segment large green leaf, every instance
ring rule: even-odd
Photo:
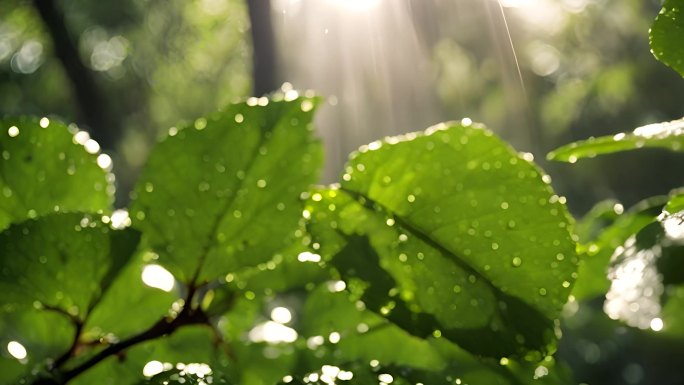
[[[478,354],[493,356],[530,353],[534,358],[551,350],[555,339],[554,323],[567,299],[575,274],[577,260],[569,229],[571,223],[561,198],[553,194],[546,177],[531,163],[530,154],[519,155],[481,125],[441,124],[422,133],[392,138],[363,147],[347,164],[340,187],[312,192],[305,213],[310,219],[310,228],[321,254],[335,265],[350,289],[372,310],[380,313],[417,336],[441,335]]]
[[[551,152],[547,155],[548,160],[562,161],[572,163],[584,158],[592,158],[599,155],[650,147],[668,149],[674,151],[684,151],[684,119],[679,119],[674,121],[650,124],[636,128],[632,133],[621,133],[611,136],[605,136],[596,138],[592,137],[586,140],[570,143]]]
[[[680,75],[684,76],[684,45],[681,44],[684,39],[684,21],[682,13],[684,12],[684,0],[665,0],[662,8],[659,14],[656,18],[649,32],[649,38],[651,51],[657,59],[677,71]]]
[[[53,120],[22,117],[0,120],[0,231],[11,223],[57,211],[71,211],[94,212],[108,210],[113,200],[113,176],[98,166],[97,143],[89,139],[86,133]],[[111,167],[111,160],[105,155],[101,155],[100,164],[106,168]]]
[[[312,137],[311,120],[317,99],[304,97],[288,100],[253,99],[230,106],[224,111],[207,119],[201,118],[188,127],[170,130],[170,135],[155,148],[136,188],[132,211],[134,225],[143,231],[149,244],[160,256],[159,262],[167,267],[182,282],[213,279],[247,266],[255,266],[272,258],[274,254],[286,247],[293,236],[301,211],[299,196],[316,179],[321,160],[321,151],[318,141]]]

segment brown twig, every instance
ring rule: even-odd
[[[78,346],[78,333],[72,346],[67,353],[62,356],[55,362],[52,379],[39,379],[33,382],[33,385],[41,385],[45,384],[58,385],[63,385],[67,383],[72,379],[106,359],[119,354],[128,348],[143,342],[152,340],[169,335],[182,326],[202,324],[210,324],[209,319],[206,314],[201,308],[192,306],[192,302],[195,292],[195,288],[191,287],[186,298],[184,307],[178,315],[174,317],[165,317],[161,319],[145,331],[124,340],[110,345],[86,361],[70,370],[60,371],[60,368]]]

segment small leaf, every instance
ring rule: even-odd
[[[483,127],[451,123],[431,128],[424,134],[410,134],[365,146],[347,164],[340,187],[312,192],[304,215],[310,217],[310,230],[321,247],[321,254],[336,266],[352,293],[356,292],[369,308],[383,315],[414,335],[425,337],[436,332],[474,353],[497,357],[513,354],[537,356],[552,351],[555,338],[554,322],[567,299],[576,269],[575,247],[569,232],[570,220],[561,198],[553,194],[547,180],[530,161],[531,154],[519,155]]]
[[[684,77],[684,47],[681,42],[684,41],[684,20],[682,14],[684,11],[684,0],[665,0],[659,14],[656,18],[649,32],[649,40],[652,53],[658,60],[672,68]]]
[[[415,337],[395,325],[389,323],[381,316],[359,307],[350,300],[347,291],[331,292],[331,285],[321,285],[309,294],[302,316],[301,332],[308,340],[308,348],[312,350],[315,364],[309,363],[306,367],[312,367],[316,364],[342,364],[346,362],[369,362],[376,359],[384,365],[400,365],[409,366],[415,369],[440,370],[446,368],[447,362],[440,352],[430,345],[430,341]]]
[[[201,117],[193,125],[175,130],[154,149],[135,191],[135,198],[131,209],[134,226],[142,230],[148,243],[160,255],[159,263],[165,266],[181,281],[189,285],[194,278],[199,282],[222,277],[231,272],[267,261],[292,242],[301,211],[300,193],[316,180],[321,160],[321,149],[310,128],[314,108],[319,100],[303,97],[292,100],[251,99],[246,102],[229,106],[225,111],[206,119]]]
[[[656,123],[638,127],[631,133],[621,133],[611,136],[604,136],[571,143],[548,153],[547,158],[551,160],[573,163],[580,159],[593,157],[600,155],[651,147],[668,149],[674,151],[684,151],[684,119],[680,119],[669,122]]]
[[[675,213],[684,210],[684,189],[679,189],[675,190],[670,193],[670,198],[663,210],[669,213]]]
[[[604,295],[610,287],[610,281],[606,275],[610,264],[611,257],[617,248],[623,245],[629,238],[654,221],[661,212],[663,206],[668,198],[664,196],[658,196],[641,201],[623,213],[622,205],[614,204],[612,210],[616,217],[613,222],[602,228],[597,228],[596,237],[586,238],[581,238],[578,247],[580,258],[578,277],[572,292],[573,296],[578,300],[587,299]],[[589,227],[593,219],[589,217],[580,221],[581,227]]]
[[[55,120],[21,117],[0,120],[0,231],[10,224],[56,211],[98,212],[109,210],[113,201],[113,176],[102,169],[111,167],[111,161],[107,155],[97,155],[99,147],[93,140],[88,139],[87,133],[67,126]]]
[[[668,307],[669,298],[674,298],[673,303],[681,303],[680,293],[684,280],[684,211],[673,214],[664,214],[659,217],[658,221],[651,223],[629,239],[615,252],[609,274],[611,285],[604,304],[604,310],[611,319],[619,319],[634,327],[659,331],[674,327],[681,330],[684,319],[672,319],[664,316],[674,314],[671,307],[667,313],[662,310]]]

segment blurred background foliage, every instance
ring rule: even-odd
[[[545,152],[573,140],[628,131],[640,125],[681,118],[684,83],[677,73],[657,62],[649,52],[647,30],[661,6],[660,0],[332,0],[120,0],[3,0],[0,4],[0,114],[49,115],[84,126],[113,158],[118,181],[117,203],[122,206],[153,141],[180,121],[193,120],[239,98],[263,93],[287,81],[298,89],[311,88],[328,98],[316,122],[328,154],[324,182],[335,180],[348,153],[359,145],[381,137],[421,129],[440,121],[465,117],[484,122],[520,150],[532,152],[550,175],[558,192],[567,196],[570,209],[579,217],[597,201],[612,198],[628,206],[648,196],[666,193],[684,182],[682,154],[651,150],[610,155],[575,165],[545,163]],[[683,362],[681,343],[649,332],[629,329],[602,315],[600,298],[570,305],[561,357],[571,365],[578,381],[606,384],[681,383],[677,362]]]

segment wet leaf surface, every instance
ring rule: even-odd
[[[651,51],[656,58],[676,71],[684,77],[684,47],[681,42],[684,41],[684,20],[683,16],[684,8],[684,1],[680,0],[666,0],[663,4],[662,8],[659,14],[656,18],[649,32],[649,39]]]
[[[571,143],[561,147],[549,153],[546,157],[551,160],[573,163],[580,159],[587,158],[592,158],[598,155],[607,154],[644,148],[663,148],[674,151],[684,151],[684,119],[674,120],[674,121],[650,124],[636,128],[632,133],[622,133],[610,136],[599,137]]]
[[[292,243],[301,211],[300,193],[316,180],[321,160],[321,149],[311,130],[311,118],[318,99],[300,97],[289,101],[250,98],[247,102],[229,106],[226,110],[211,117],[199,119],[187,127],[170,130],[169,136],[154,148],[136,189],[131,214],[135,226],[145,233],[146,241],[160,257],[158,262],[166,267],[182,282],[211,280],[243,268],[269,261],[277,253]]]
[[[411,134],[364,146],[348,163],[340,186],[312,192],[305,213],[310,219],[310,230],[321,247],[320,254],[337,268],[348,287],[367,306],[413,334],[422,337],[437,333],[478,354],[496,357],[518,354],[533,358],[552,350],[555,338],[554,322],[567,298],[574,278],[577,260],[569,231],[570,221],[561,198],[553,194],[546,178],[531,162],[531,154],[518,154],[483,127],[451,123],[430,129],[424,134]]]
[[[23,117],[0,119],[0,231],[13,223],[58,211],[96,212],[109,210],[113,201],[113,178],[100,166],[111,167],[111,159],[105,155],[98,155],[99,144],[88,139],[87,133],[68,128],[65,124],[54,120]]]

